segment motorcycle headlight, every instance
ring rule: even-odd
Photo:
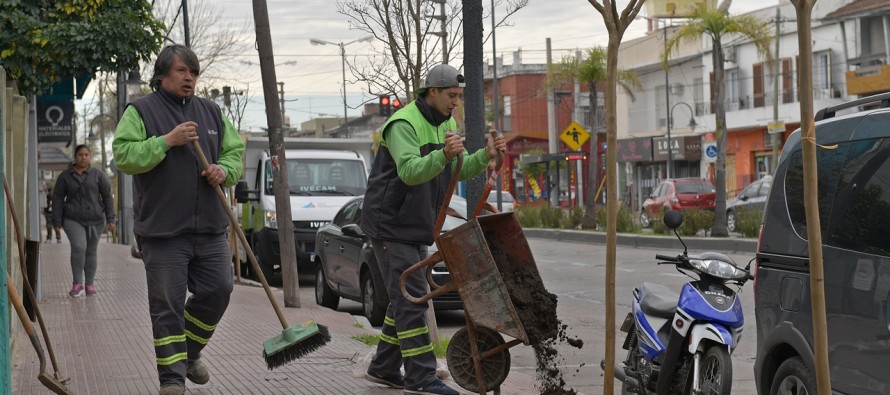
[[[747,273],[744,271],[739,269],[730,263],[716,259],[698,259],[692,258],[688,261],[694,268],[701,272],[717,278],[729,280],[739,280],[747,277]]]
[[[276,211],[266,211],[264,217],[264,227],[266,228],[273,229],[277,229],[277,216]]]

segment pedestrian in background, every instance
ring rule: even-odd
[[[60,174],[53,189],[52,197],[52,222],[57,234],[63,227],[71,245],[70,256],[73,278],[73,283],[69,295],[77,298],[85,293],[94,296],[97,292],[94,282],[97,269],[97,246],[105,227],[114,230],[115,226],[114,202],[110,184],[104,172],[90,166],[91,154],[89,147],[85,145],[78,145],[75,149],[74,163]]]
[[[43,213],[46,224],[46,228],[47,234],[46,238],[45,243],[50,243],[52,240],[52,236],[55,232],[57,243],[61,243],[61,233],[59,229],[55,228],[53,223],[52,208],[52,194],[53,188],[49,187],[45,190],[45,205],[43,209]]]
[[[366,373],[367,380],[395,388],[404,388],[404,394],[459,394],[436,377],[436,360],[425,316],[427,304],[415,304],[404,298],[400,289],[400,277],[407,268],[428,256],[428,246],[434,242],[434,224],[453,173],[452,163],[459,154],[465,158],[458,178],[468,179],[482,172],[505,146],[504,137],[488,138],[487,147],[469,155],[464,149],[452,112],[461,102],[465,84],[464,78],[454,67],[443,64],[431,68],[422,87],[416,90],[417,99],[392,115],[382,127],[382,141],[370,174],[362,212],[361,227],[369,237],[386,285],[390,301],[376,354]],[[411,294],[418,295],[428,293],[428,283],[422,271],[417,271],[407,279],[406,288]],[[403,377],[399,370],[404,363],[406,373]]]
[[[134,176],[134,231],[145,265],[150,312],[161,395],[180,395],[185,393],[185,378],[197,384],[206,384],[211,377],[201,358],[201,351],[209,342],[228,305],[233,286],[233,275],[227,237],[229,219],[215,192],[216,185],[232,186],[241,178],[244,145],[238,133],[214,101],[193,96],[200,71],[197,55],[184,45],[171,45],[162,49],[155,63],[153,75],[149,84],[153,92],[136,100],[127,107],[118,125],[112,145],[117,169]],[[192,141],[197,141],[211,165],[205,171],[193,147]],[[186,300],[187,290],[192,295]]]

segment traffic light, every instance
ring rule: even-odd
[[[397,98],[396,98],[392,100],[392,111],[393,113],[397,111],[401,108],[403,107],[403,105],[401,101]]]
[[[380,95],[379,98],[379,115],[381,116],[388,117],[391,113],[391,101],[389,96]]]

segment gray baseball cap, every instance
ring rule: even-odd
[[[424,94],[427,90],[427,88],[434,88],[466,87],[464,76],[459,73],[457,69],[447,64],[440,64],[433,67],[429,70],[425,79],[422,83],[420,88],[415,90],[415,94],[420,95]]]

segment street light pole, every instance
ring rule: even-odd
[[[669,108],[666,117],[668,153],[667,172],[667,178],[673,178],[673,159],[672,150],[671,127],[671,112],[672,112],[669,95],[669,73],[668,68],[665,68],[665,108]],[[666,50],[667,46],[667,23],[665,20],[665,25],[663,29],[663,45]]]
[[[341,55],[341,66],[343,86],[342,90],[343,108],[343,125],[346,134],[346,138],[349,138],[348,126],[346,126],[347,118],[347,109],[346,92],[345,69],[345,56],[346,58],[345,49],[345,44],[341,41],[339,44]]]
[[[337,43],[318,39],[310,39],[310,43],[313,45],[336,45],[340,47],[341,60],[342,80],[343,85],[342,89],[343,109],[343,121],[342,126],[344,129],[346,139],[349,138],[349,133],[347,125],[346,127],[347,119],[346,83],[345,78],[345,70],[346,64],[345,59],[346,55],[345,50],[345,46],[358,42],[370,42],[373,38],[372,34],[347,42],[342,42]]]
[[[668,122],[667,126],[668,132],[667,136],[669,165],[668,170],[668,178],[672,178],[672,171],[673,166],[672,161],[672,144],[670,132],[672,126],[673,116],[673,111],[677,106],[682,105],[689,109],[690,113],[690,121],[688,126],[694,130],[697,124],[694,118],[695,113],[690,105],[684,102],[678,102],[671,106],[668,112]]]

